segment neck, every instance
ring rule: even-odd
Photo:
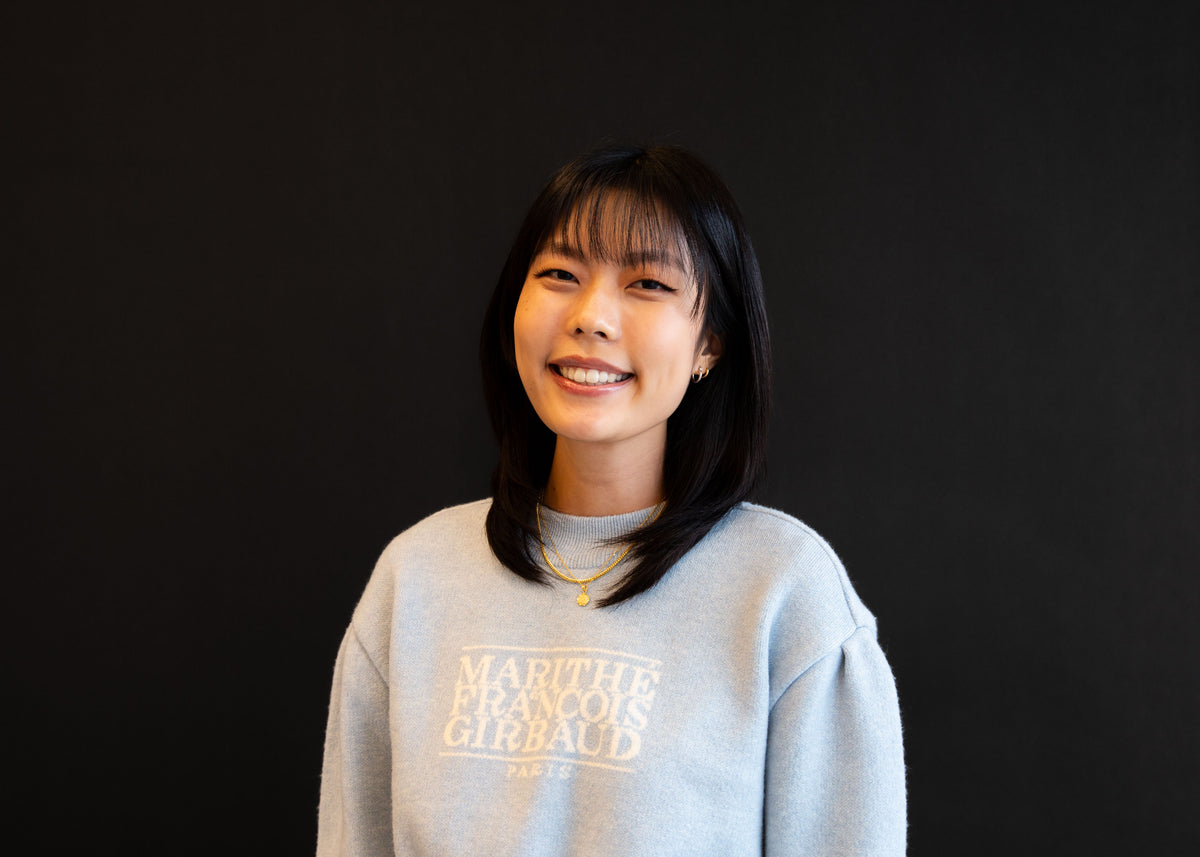
[[[613,446],[573,442],[560,437],[557,441],[550,474],[544,496],[544,504],[563,513],[581,516],[606,516],[626,513],[654,506],[663,499],[663,469],[665,445],[657,444],[641,450],[619,449]]]

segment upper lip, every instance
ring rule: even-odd
[[[592,369],[611,374],[633,374],[627,370],[621,369],[601,360],[573,355],[550,360],[550,364],[560,367],[569,367],[582,368],[588,370]]]

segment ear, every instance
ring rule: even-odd
[[[697,362],[701,367],[711,370],[722,354],[722,342],[716,334],[706,330],[700,340]]]

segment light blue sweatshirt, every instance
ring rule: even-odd
[[[593,603],[578,607],[579,586],[558,580],[548,587],[526,582],[497,562],[486,541],[484,521],[490,500],[440,511],[394,539],[380,559],[343,641],[335,669],[322,779],[318,855],[814,855],[903,855],[906,831],[905,788],[900,722],[893,676],[876,641],[875,620],[859,600],[833,550],[810,529],[783,513],[746,503],[737,507],[652,589],[612,608],[596,609],[596,601],[614,586],[621,567],[587,587]],[[542,520],[571,574],[583,579],[603,567],[612,550],[600,540],[630,531],[647,513],[585,519],[548,512]]]

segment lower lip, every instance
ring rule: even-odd
[[[612,383],[591,385],[581,384],[567,378],[558,373],[553,367],[548,370],[559,387],[570,393],[585,396],[600,396],[617,391],[630,384],[635,376],[631,376],[621,381]]]

